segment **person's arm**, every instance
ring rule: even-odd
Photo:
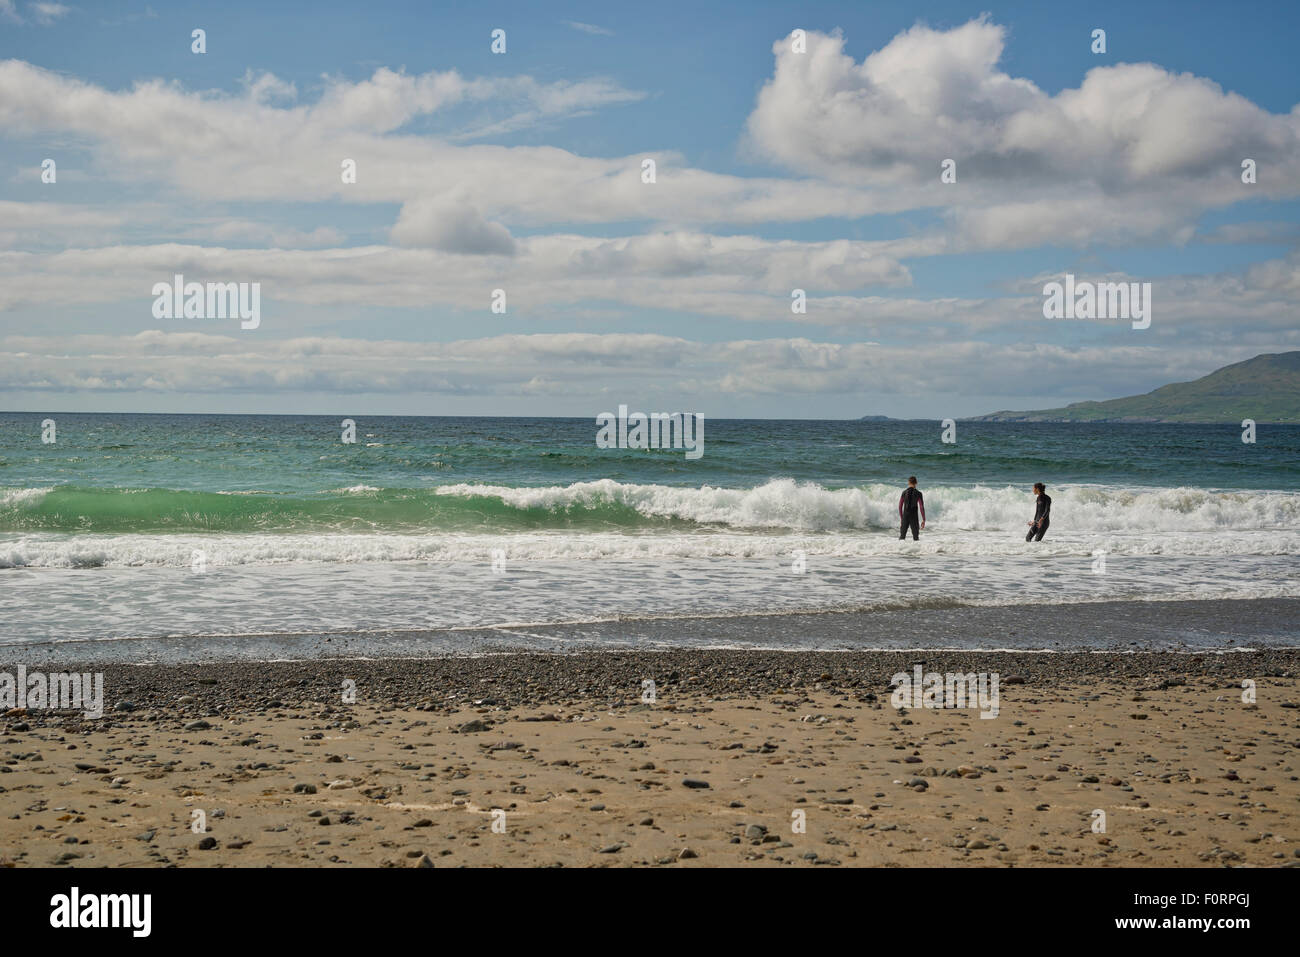
[[[906,494],[905,491],[900,497],[898,504],[898,511],[900,519],[902,519],[904,512],[904,501]]]
[[[921,526],[925,527],[925,512],[923,494],[918,491],[917,500],[920,511],[921,522]]]

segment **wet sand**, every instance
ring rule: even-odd
[[[926,649],[1143,652],[1216,652],[1300,648],[1300,598],[1253,598],[1186,601],[1088,601],[1044,607],[1034,603],[983,606],[939,600],[933,606],[743,615],[624,617],[613,620],[423,629],[124,638],[0,644],[0,661],[20,657],[28,664],[82,660],[124,664],[178,664],[241,661],[448,657],[531,652],[546,655],[595,651],[620,653],[632,649],[705,653],[718,648],[811,652],[915,651],[921,643]]]
[[[1088,866],[1300,866],[1300,651],[1220,654],[1135,654],[682,652],[157,666],[103,666],[107,710],[102,720],[50,711],[13,712],[0,719],[0,863],[10,866]],[[894,708],[890,677],[917,664],[929,671],[996,672],[1001,676],[998,717],[983,720],[977,710]],[[1256,703],[1241,700],[1245,679],[1255,682]],[[655,681],[654,703],[641,701],[645,679]],[[344,680],[355,682],[355,703],[344,702]]]

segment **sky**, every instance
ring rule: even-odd
[[[0,410],[592,416],[624,403],[633,409],[758,418],[954,417],[1142,393],[1252,356],[1300,348],[1300,75],[1290,43],[1300,32],[1300,4],[841,2],[472,3],[47,2],[0,0]],[[1068,275],[1090,282],[1151,283],[1151,321],[1045,318],[1044,286]],[[228,317],[158,315],[155,284],[256,283],[261,303],[256,329]]]

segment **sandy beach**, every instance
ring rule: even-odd
[[[105,672],[105,716],[92,720],[73,712],[11,711],[0,720],[0,862],[7,866],[935,866],[1299,866],[1300,651],[1221,654],[1134,654],[665,652],[155,666],[84,666]],[[893,707],[890,677],[920,664],[928,672],[986,672],[1000,675],[999,715],[987,720],[976,710]],[[1254,681],[1256,702],[1243,702],[1242,680]],[[654,680],[654,703],[642,701],[645,680]],[[344,681],[355,682],[355,702],[345,703]]]

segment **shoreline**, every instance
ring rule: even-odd
[[[952,607],[814,611],[612,619],[593,621],[393,630],[77,640],[0,645],[0,668],[8,662],[57,666],[65,661],[173,665],[197,663],[345,660],[423,660],[464,655],[622,653],[688,651],[699,655],[719,651],[830,653],[998,653],[1152,652],[1199,653],[1300,648],[1300,598],[1243,598],[1239,599],[1095,601],[1056,605],[960,605]]]

